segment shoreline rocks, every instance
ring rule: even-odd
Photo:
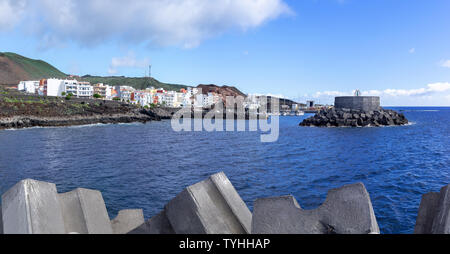
[[[315,116],[305,119],[299,126],[310,127],[373,127],[407,125],[409,122],[404,115],[393,110],[384,109],[380,107],[378,110],[366,111],[355,109],[337,108],[333,108],[319,111]]]
[[[94,124],[110,124],[127,123],[138,122],[145,123],[154,120],[159,120],[155,118],[144,114],[133,113],[131,114],[119,114],[105,115],[83,116],[54,117],[47,117],[25,116],[17,116],[5,118],[0,118],[0,130],[5,129],[18,129],[36,127],[59,127],[74,126]]]

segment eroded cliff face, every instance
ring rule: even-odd
[[[378,110],[370,111],[366,111],[351,109],[339,109],[331,108],[333,109],[322,110],[314,116],[304,120],[299,126],[332,127],[375,127],[386,126],[405,125],[409,123],[409,122],[403,114],[400,114],[393,110],[384,109],[380,107]]]
[[[226,97],[229,96],[235,97],[240,96],[245,97],[247,96],[235,87],[228,86],[224,86],[220,87],[212,84],[208,85],[206,85],[202,84],[197,86],[198,89],[202,89],[202,93],[205,94],[211,93],[215,93],[221,98],[224,103],[226,103]]]

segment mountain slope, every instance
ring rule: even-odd
[[[20,81],[31,80],[39,80],[45,78],[68,78],[70,77],[51,65],[41,60],[34,60],[11,52],[3,53],[0,52],[0,85],[17,85]],[[144,89],[152,86],[156,88],[163,88],[166,90],[171,90],[178,91],[189,86],[178,84],[170,84],[161,82],[153,78],[143,77],[134,77],[114,76],[106,77],[86,75],[81,77],[75,76],[69,76],[81,81],[86,81],[92,84],[101,83],[108,84],[114,86],[120,85],[123,86],[130,86],[139,89]],[[246,96],[236,88],[227,86],[219,87],[215,85],[199,85],[199,88],[203,88],[203,93],[215,92],[221,95],[225,98],[227,96]]]
[[[36,80],[44,78],[65,78],[67,75],[63,73],[51,65],[41,60],[36,60],[24,57],[14,53],[7,52],[5,53],[0,53],[0,84],[9,85],[17,85],[20,81],[25,80]]]
[[[10,52],[1,53],[0,51],[0,85],[17,85],[20,81],[29,80],[39,80],[45,78],[67,78],[68,76],[53,66],[41,60],[35,60]],[[113,77],[88,76],[76,77],[78,80],[91,82],[91,84],[102,83],[113,85],[125,85],[133,87],[137,89],[144,89],[151,86],[168,90],[179,90],[187,87],[183,85],[171,84],[164,83],[152,78],[151,79],[142,77],[130,78],[121,76]]]

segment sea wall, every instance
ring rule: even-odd
[[[380,109],[380,97],[372,96],[342,96],[340,97],[336,97],[334,106],[338,109],[354,109],[364,111],[375,111]]]
[[[293,196],[274,197],[257,199],[254,204],[253,215],[224,173],[220,172],[203,181],[188,187],[173,199],[155,216],[145,222],[142,209],[121,210],[115,219],[110,219],[101,193],[99,191],[79,188],[67,193],[58,193],[55,184],[28,179],[19,182],[2,195],[2,207],[0,207],[0,233],[9,234],[67,234],[71,233],[88,234],[259,234],[379,234],[380,232],[369,194],[362,183],[351,184],[330,191],[325,202],[315,210],[304,210]],[[440,193],[429,193],[424,195],[420,206],[415,229],[415,234],[450,234],[450,185],[442,188]]]

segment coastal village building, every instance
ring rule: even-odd
[[[21,81],[18,86],[18,90],[21,91],[23,91],[27,93],[36,93],[39,88],[40,81]]]
[[[93,96],[93,86],[88,82],[77,82],[77,93],[73,95],[76,96],[79,98],[89,98]]]
[[[65,82],[64,80],[56,79],[48,79],[44,81],[44,96],[54,96],[52,97],[62,96],[62,93],[65,92]],[[67,84],[70,85],[71,81],[67,81]]]
[[[100,95],[103,98],[110,100],[113,98],[113,94],[117,94],[112,86],[108,85],[104,85],[103,83],[98,83],[100,84],[95,84],[93,87],[93,93],[96,94]]]
[[[69,95],[70,94],[78,98],[89,98],[93,96],[93,86],[91,86],[89,82],[79,82],[75,80],[64,80],[64,81],[63,85],[65,94]],[[60,96],[62,95],[57,95]]]
[[[153,100],[153,96],[150,92],[146,91],[135,91],[130,94],[130,99],[131,103],[136,104],[138,104],[144,107],[149,105],[152,104]]]
[[[113,86],[106,84],[100,83],[92,85],[88,82],[80,82],[75,79],[66,79],[64,80],[51,78],[53,79],[43,79],[39,81],[21,81],[18,86],[18,90],[33,94],[37,94],[43,96],[50,96],[61,97],[65,95],[71,94],[76,97],[81,98],[91,98],[96,94],[100,95],[105,100],[119,100],[123,102],[139,105],[143,107],[155,105],[178,108],[180,107],[211,108],[221,101],[221,96],[213,92],[203,94],[201,89],[190,87],[176,91],[167,91],[162,88],[158,88],[151,87],[144,90],[137,90],[130,86]],[[260,108],[261,102],[259,96],[255,95],[249,95],[244,102],[247,109],[256,109]],[[300,105],[293,105],[293,110],[297,108]]]
[[[131,102],[131,94],[136,90],[132,87],[128,86],[120,86],[120,93],[119,97],[121,101],[126,102]]]
[[[260,102],[258,96],[253,94],[249,94],[245,100],[244,101],[244,107],[249,110],[253,111],[259,109],[260,107]]]
[[[21,81],[18,86],[18,91],[23,91],[30,94],[35,94],[43,96],[54,96],[52,97],[62,96],[63,93],[70,94],[77,97],[92,97],[93,93],[93,87],[87,82],[79,82],[76,80],[45,79],[44,79],[38,81]]]

